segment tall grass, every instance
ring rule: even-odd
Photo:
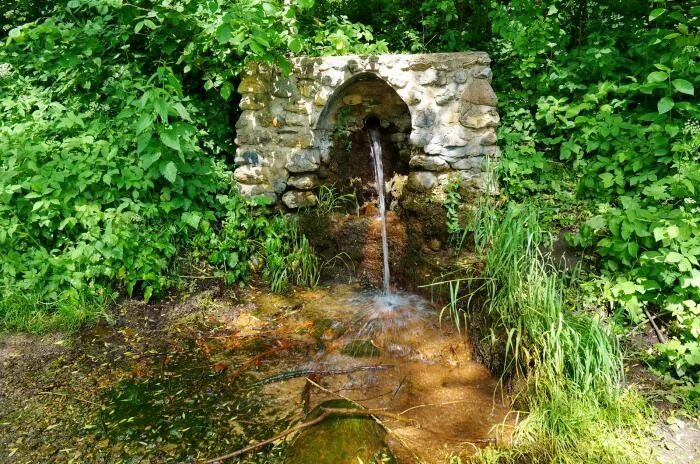
[[[262,249],[266,262],[263,275],[270,284],[271,290],[278,293],[287,290],[291,284],[307,287],[313,287],[318,284],[321,272],[320,260],[315,254],[306,236],[300,232],[295,220],[287,220],[283,233],[275,233],[273,230],[262,244]]]
[[[6,287],[0,290],[0,332],[14,332],[43,333],[55,330],[68,331],[73,331],[106,315],[107,300],[103,297],[95,295],[87,295],[72,289],[65,291],[55,300],[47,301],[41,298],[37,294],[10,287]]]
[[[518,424],[514,436],[516,446],[507,449],[489,450],[476,456],[476,462],[601,462],[646,461],[639,453],[638,442],[644,415],[643,403],[634,392],[623,390],[622,354],[608,321],[601,315],[584,311],[576,305],[575,279],[566,279],[551,264],[544,250],[549,248],[549,236],[539,225],[536,214],[531,208],[509,204],[501,211],[484,201],[475,207],[468,227],[477,258],[471,266],[441,283],[450,287],[451,301],[447,307],[460,325],[461,310],[486,312],[491,328],[490,342],[503,346],[503,378],[518,389],[514,395],[514,406],[527,410],[526,418]]]

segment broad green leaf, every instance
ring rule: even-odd
[[[181,149],[179,139],[175,131],[171,130],[162,130],[159,134],[161,141],[167,146],[175,150],[180,151]]]
[[[178,170],[175,164],[171,161],[166,164],[165,165],[162,171],[162,174],[169,182],[174,183],[177,177]]]
[[[652,10],[650,14],[649,15],[649,21],[653,21],[665,13],[666,9],[664,8],[657,8],[653,10]]]
[[[671,110],[674,106],[674,102],[671,98],[667,97],[663,97],[665,98],[662,98],[658,101],[657,106],[659,114],[664,114]]]
[[[228,82],[225,82],[222,86],[220,93],[221,97],[225,100],[228,100],[230,97],[233,89],[232,85]]]
[[[663,71],[655,71],[650,73],[647,77],[647,81],[651,83],[654,83],[666,81],[669,78],[669,74]]]
[[[161,157],[161,152],[151,152],[153,153],[148,153],[141,157],[142,165],[144,169],[147,169]]]
[[[231,31],[232,33],[231,27],[227,24],[222,24],[218,29],[216,33],[216,35],[217,39],[220,44],[224,44],[228,42],[231,37]]]
[[[301,52],[303,46],[301,40],[298,38],[294,38],[289,44],[289,48],[292,52],[296,54],[300,52]]]
[[[191,118],[188,112],[182,103],[178,102],[174,104],[173,103],[173,107],[181,118],[187,121],[191,121]]]
[[[168,120],[168,112],[170,107],[168,103],[165,99],[161,98],[156,98],[154,102],[154,108],[155,108],[163,123],[167,124]]]
[[[152,125],[154,118],[151,114],[143,114],[139,119],[136,124],[136,134],[139,134]]]
[[[184,222],[194,229],[197,229],[201,220],[201,215],[195,212],[186,212],[182,213],[181,218]]]
[[[21,33],[21,29],[17,27],[14,28],[9,31],[8,37],[13,39],[19,37]]]
[[[674,79],[671,83],[675,89],[679,92],[690,95],[694,95],[694,87],[692,83],[686,80],[682,79]]]

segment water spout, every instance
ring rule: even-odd
[[[384,294],[388,295],[391,293],[390,284],[389,256],[386,217],[385,186],[383,171],[382,158],[381,140],[379,128],[379,119],[374,116],[370,116],[365,122],[368,133],[370,144],[370,153],[373,160],[375,179],[378,195],[379,210],[381,225],[382,251],[383,261],[383,286]]]

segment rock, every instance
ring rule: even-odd
[[[421,73],[418,78],[418,83],[422,85],[432,85],[437,84],[439,79],[438,74],[436,70],[431,68],[427,68]]]
[[[261,103],[263,102],[258,101],[250,95],[244,95],[241,100],[239,104],[240,109],[246,111],[252,111],[261,109],[265,106]]]
[[[269,184],[238,184],[238,190],[241,195],[245,197],[261,196],[265,196],[275,201],[276,201],[277,197],[272,186]]]
[[[410,140],[412,144],[418,147],[423,147],[429,143],[432,136],[431,132],[428,130],[419,128],[412,131],[410,135]]]
[[[295,87],[293,83],[290,78],[282,75],[277,75],[272,84],[272,94],[279,98],[291,98],[294,94]]]
[[[293,173],[310,172],[318,169],[320,161],[320,152],[317,150],[300,150],[293,154],[285,166],[287,170]]]
[[[459,69],[461,70],[456,71],[453,79],[455,83],[461,84],[465,83],[467,80],[469,75],[468,71],[464,69]]]
[[[449,169],[448,163],[444,160],[437,156],[416,155],[411,158],[409,164],[412,168],[416,168],[431,171],[440,171],[444,170]]]
[[[246,184],[259,184],[263,183],[266,179],[261,167],[259,166],[246,165],[237,168],[234,172],[234,179],[238,182]]]
[[[493,128],[489,128],[480,136],[479,140],[480,144],[486,146],[491,145],[495,145],[497,142],[497,136],[496,132]]]
[[[481,129],[487,127],[496,127],[500,120],[496,109],[490,106],[476,105],[469,103],[464,103],[460,116],[460,123],[467,128]]]
[[[258,73],[253,75],[249,75],[243,78],[240,83],[238,89],[239,93],[244,94],[266,94],[269,92],[267,87],[267,83]]]
[[[306,174],[302,175],[298,175],[289,177],[287,181],[287,185],[295,188],[301,190],[310,190],[317,187],[319,184],[319,177],[315,174]]]
[[[281,194],[286,190],[287,184],[285,180],[280,178],[272,181],[272,183],[273,189],[276,194]]]
[[[431,110],[424,110],[418,112],[415,117],[414,124],[418,127],[428,127],[432,126],[435,122],[436,114]]]
[[[327,92],[321,91],[314,96],[313,104],[316,106],[322,107],[326,105],[328,101],[329,94]]]
[[[288,449],[285,464],[356,464],[360,462],[369,463],[374,462],[374,457],[382,452],[391,458],[390,462],[396,462],[386,448],[384,441],[385,431],[369,416],[331,416],[317,425],[303,430]],[[344,409],[358,409],[357,405],[346,400],[330,400],[322,403],[315,408],[305,420],[309,421],[317,417],[323,412],[323,408]]]
[[[414,171],[409,174],[407,183],[407,187],[411,190],[418,192],[422,192],[431,190],[435,186],[437,182],[437,177],[434,173],[426,171]]]
[[[309,148],[313,147],[313,137],[311,133],[306,132],[302,134],[293,134],[292,136],[288,136],[283,139],[282,144],[283,146],[293,148]]]
[[[475,67],[472,72],[472,74],[475,78],[488,80],[490,82],[492,78],[492,71],[490,67],[486,66],[487,67]]]
[[[248,164],[254,166],[260,165],[260,158],[257,152],[249,150],[247,150],[237,154],[234,160],[236,165],[241,165]]]
[[[456,170],[462,170],[481,171],[485,170],[485,158],[482,154],[481,156],[468,157],[457,160],[449,163],[451,167]]]
[[[285,107],[285,110],[294,113],[305,115],[309,115],[309,110],[306,102],[300,99],[299,101],[291,103]]]
[[[498,101],[496,95],[488,81],[483,79],[471,79],[467,85],[461,97],[463,101],[471,103],[475,105],[481,105],[496,106]]]
[[[441,106],[446,104],[455,99],[455,95],[453,93],[449,91],[445,91],[435,96],[435,102],[436,104]]]
[[[313,192],[307,191],[300,191],[292,190],[284,193],[282,197],[282,201],[287,207],[291,209],[295,209],[312,206],[316,204],[318,200],[316,196]]]

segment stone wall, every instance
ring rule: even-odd
[[[463,180],[483,189],[486,172],[486,160],[499,157],[495,128],[499,122],[496,96],[490,85],[491,77],[490,60],[487,54],[479,52],[445,54],[309,57],[293,58],[291,73],[287,76],[265,65],[254,63],[248,67],[239,87],[242,114],[236,125],[238,145],[234,177],[243,196],[264,195],[281,200],[289,208],[312,205],[317,200],[312,190],[321,182],[318,175],[330,161],[333,133],[340,123],[358,125],[358,117],[372,115],[397,128],[396,140],[407,139],[411,147],[407,188],[424,193],[445,182],[450,173],[459,173]],[[354,121],[340,119],[341,108],[354,109]],[[390,95],[378,102],[382,92],[377,90],[377,82],[387,86],[387,93],[395,92],[396,98]],[[401,116],[400,107],[407,108],[407,115]]]

